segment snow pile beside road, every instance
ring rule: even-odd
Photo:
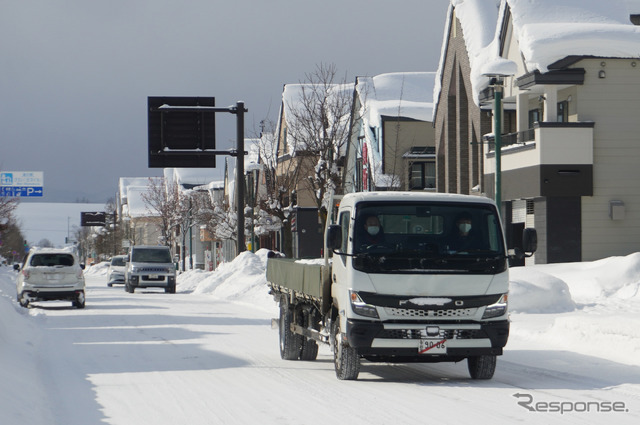
[[[568,285],[562,280],[552,275],[539,270],[530,270],[530,268],[512,268],[510,276],[509,310],[517,312],[538,313],[556,313],[569,312],[575,310],[575,304],[572,298]]]
[[[528,267],[515,267],[510,270],[510,309],[513,311],[531,313],[557,313],[573,311],[582,305],[596,303],[601,304],[616,300],[640,300],[640,253],[635,253],[622,257],[611,257],[597,261],[527,266]]]
[[[106,261],[105,261],[85,268],[84,273],[86,275],[92,275],[97,276],[106,275],[109,268],[110,262]]]
[[[29,310],[21,308],[15,300],[15,273],[10,267],[0,266],[0,358],[4,367],[0,367],[0,410],[2,418],[2,423],[10,424],[31,423],[42,423],[41,418],[50,417],[47,404],[33,401],[46,400],[46,395],[38,367],[39,361],[37,348],[42,337],[41,325],[29,319]]]
[[[220,298],[250,303],[258,307],[272,309],[275,305],[272,298],[268,293],[265,270],[268,250],[262,249],[255,254],[248,251],[243,252],[231,262],[221,264],[215,272],[207,272],[200,270],[191,270],[179,275],[177,279],[179,292],[191,292],[197,294],[210,294]]]

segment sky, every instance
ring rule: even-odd
[[[3,59],[0,75],[0,171],[44,171],[44,197],[22,201],[102,203],[115,196],[119,177],[160,176],[161,169],[148,169],[147,96],[215,96],[217,106],[226,107],[243,100],[248,111],[245,117],[245,137],[258,135],[262,119],[276,120],[284,84],[302,82],[320,63],[335,64],[341,79],[353,82],[356,76],[371,76],[391,72],[436,71],[438,64],[448,4],[446,0],[403,0],[395,2],[376,0],[323,1],[287,0],[230,2],[213,0],[119,0],[107,2],[91,2],[84,0],[0,0],[0,55]],[[235,143],[235,115],[218,113],[216,117],[217,148],[228,149]]]
[[[498,358],[495,376],[489,381],[470,380],[465,362],[432,364],[374,364],[363,360],[358,382],[340,381],[335,377],[332,354],[327,345],[320,345],[317,361],[285,361],[279,357],[278,332],[270,326],[279,311],[265,284],[266,250],[246,252],[212,272],[196,270],[178,275],[177,294],[165,294],[155,288],[126,294],[120,286],[106,287],[106,262],[86,269],[87,307],[79,311],[66,302],[37,303],[27,310],[20,307],[15,298],[15,271],[0,265],[0,409],[4,423],[41,425],[132,424],[250,424],[260,418],[260,424],[327,424],[339,417],[351,425],[406,424],[425,422],[425,413],[435,423],[480,423],[563,424],[637,424],[640,418],[640,337],[640,253],[590,262],[519,267],[510,269],[510,336],[503,355]]]

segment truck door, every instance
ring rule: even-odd
[[[349,289],[344,284],[348,281],[347,271],[350,266],[351,258],[346,255],[335,254],[333,259],[332,272],[332,292],[334,299],[339,299],[337,291],[345,291]],[[342,242],[340,250],[337,252],[348,254],[351,246],[352,236],[350,233],[351,213],[351,209],[345,209],[340,212],[338,216],[338,223],[341,227],[342,231]]]

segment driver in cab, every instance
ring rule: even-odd
[[[361,220],[362,226],[362,230],[359,236],[359,245],[361,251],[369,249],[372,247],[384,244],[384,233],[379,220],[377,216],[373,215],[368,215]]]

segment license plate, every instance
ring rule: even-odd
[[[432,355],[437,354],[447,354],[446,343],[446,339],[434,338],[432,339],[421,339],[419,345],[419,353],[422,354]]]
[[[147,277],[150,279],[158,279],[159,277],[160,276],[156,274],[152,274]]]

